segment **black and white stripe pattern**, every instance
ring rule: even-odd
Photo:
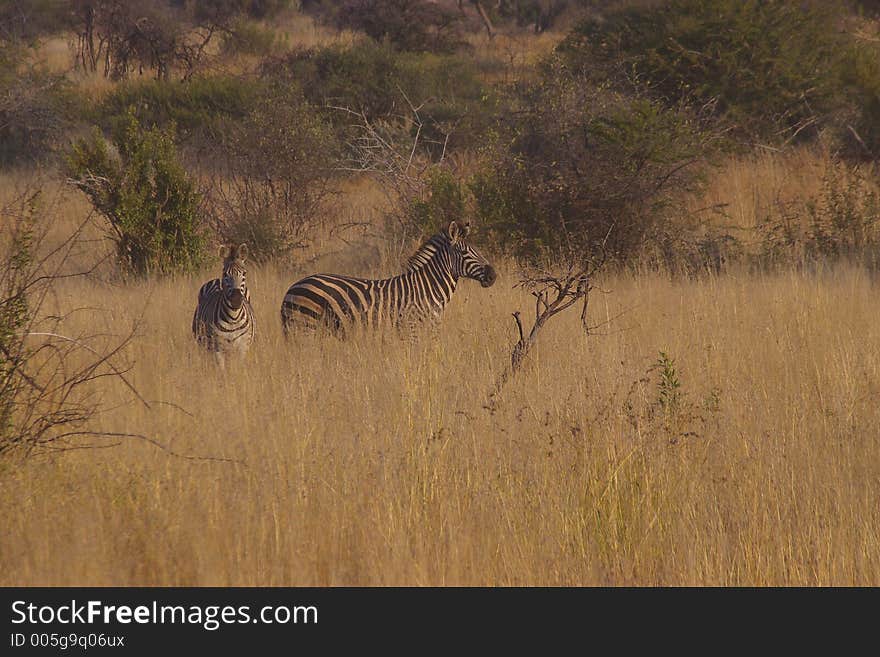
[[[472,278],[489,288],[496,280],[495,269],[466,242],[467,225],[461,227],[452,221],[447,229],[433,236],[410,258],[405,273],[391,278],[375,280],[328,274],[311,275],[293,284],[286,293],[281,310],[282,325],[287,334],[296,323],[312,327],[323,326],[342,334],[355,327],[369,328],[391,326],[407,329],[426,320],[437,321],[453,293],[459,278]]]
[[[205,283],[199,291],[198,302],[193,318],[192,331],[198,343],[210,351],[221,355],[227,352],[245,353],[252,343],[255,332],[255,321],[246,282],[246,272],[244,264],[247,253],[247,246],[243,244],[237,247],[223,247],[222,252],[224,259],[222,277]]]

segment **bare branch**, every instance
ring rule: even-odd
[[[591,281],[605,265],[604,245],[608,235],[600,245],[599,256],[584,259],[572,252],[557,265],[554,271],[535,265],[521,272],[519,282],[514,286],[526,289],[535,297],[535,320],[527,334],[524,329],[519,311],[512,313],[519,337],[512,350],[510,367],[503,372],[490,394],[489,410],[494,409],[496,396],[511,377],[518,372],[528,354],[535,343],[540,332],[551,318],[563,312],[577,303],[582,302],[580,321],[586,335],[591,334],[587,316],[589,295],[593,288]]]

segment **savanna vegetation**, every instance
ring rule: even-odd
[[[0,3],[0,519],[0,583],[7,585],[534,585],[880,585],[880,328],[880,224],[880,24],[873,3],[849,1],[601,0],[426,2],[422,0],[149,0],[10,0]],[[421,241],[451,221],[471,223],[471,242],[496,265],[499,281],[489,289],[462,281],[438,329],[407,342],[394,335],[283,337],[278,314],[284,291],[298,277],[320,271],[376,277],[396,275]],[[256,340],[247,356],[219,367],[197,349],[189,328],[200,284],[220,274],[217,246],[248,244],[248,281],[257,322]]]

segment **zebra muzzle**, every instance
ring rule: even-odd
[[[497,276],[494,268],[490,266],[486,266],[483,276],[480,282],[483,288],[492,286],[496,280]]]
[[[232,307],[237,308],[241,307],[244,297],[242,291],[235,289],[229,292],[228,297],[229,302]]]

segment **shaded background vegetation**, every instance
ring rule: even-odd
[[[63,161],[72,139],[96,126],[107,136],[129,114],[146,130],[160,129],[174,145],[174,157],[190,174],[204,206],[197,219],[182,213],[180,225],[208,237],[252,241],[258,258],[273,258],[304,246],[327,215],[333,190],[355,176],[378,173],[381,158],[364,161],[364,129],[418,164],[417,181],[397,188],[392,215],[412,224],[403,231],[425,231],[428,221],[447,216],[450,184],[456,189],[455,212],[471,218],[495,250],[526,259],[550,258],[562,248],[590,254],[601,244],[619,264],[649,261],[671,266],[681,252],[692,269],[707,222],[683,207],[720,159],[736,153],[816,144],[856,176],[872,181],[873,161],[880,152],[880,63],[870,3],[740,2],[736,0],[671,0],[667,2],[431,3],[415,0],[304,3],[300,10],[282,1],[232,0],[154,1],[136,6],[114,0],[4,2],[1,13],[0,158],[6,167]],[[558,31],[558,46],[514,70],[499,57],[474,56],[487,20],[493,35]],[[345,28],[349,38],[304,47],[273,27],[273,22],[302,10],[330,29]],[[69,42],[69,70],[48,67],[39,57],[41,43],[58,36]],[[799,249],[796,257],[835,258],[852,249]],[[737,236],[715,232],[711,252],[734,248]],[[870,217],[861,216],[859,232],[858,244],[874,244]],[[79,81],[91,78],[114,80],[97,94]],[[869,199],[849,198],[851,207],[870,207]],[[758,251],[779,254],[779,240]],[[822,232],[844,230],[834,220]],[[808,208],[801,220],[817,224]],[[861,194],[848,186],[839,194]]]

